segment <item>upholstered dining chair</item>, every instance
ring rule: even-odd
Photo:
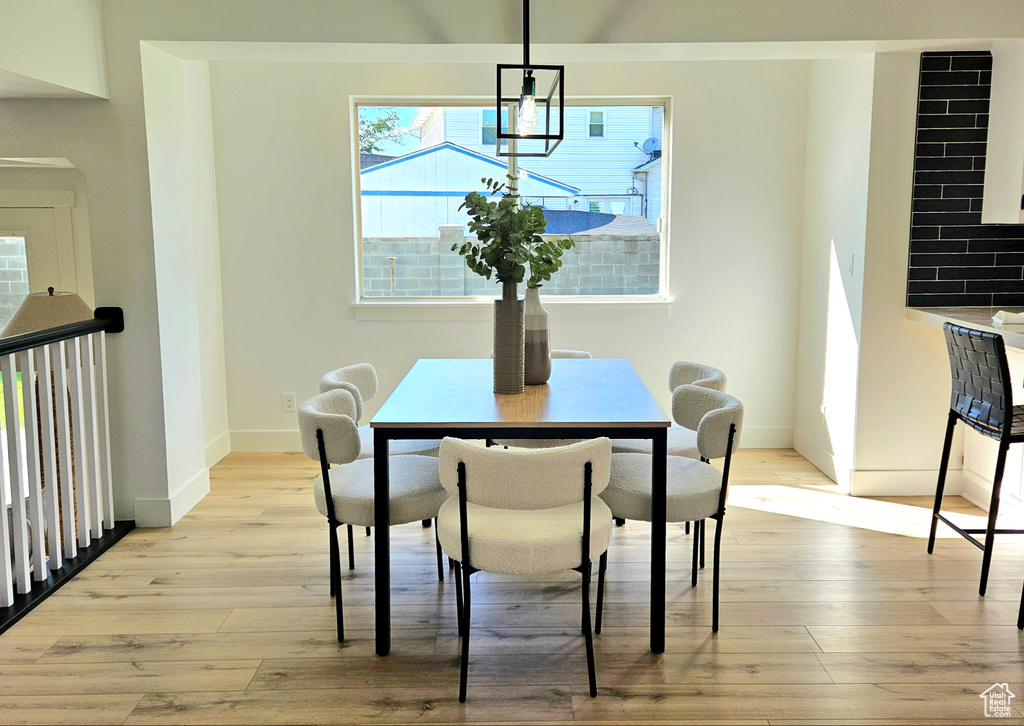
[[[600,438],[562,447],[534,450],[508,450],[445,437],[440,452],[440,479],[449,496],[438,513],[438,529],[442,550],[456,562],[457,617],[462,646],[459,701],[466,701],[471,624],[471,575],[479,570],[525,576],[573,569],[582,573],[582,632],[585,637],[590,695],[597,693],[591,625],[590,596],[592,561],[599,558],[596,631],[600,633],[607,554],[611,531],[611,511],[598,495],[608,486],[611,451],[609,438]]]
[[[523,439],[505,440],[489,440],[489,444],[498,446],[533,449],[567,445],[581,441],[578,439],[563,439],[553,440],[531,439]],[[566,350],[551,350],[550,355],[552,359],[591,359],[592,355],[589,351]],[[491,355],[493,359],[493,350]]]
[[[369,527],[374,525],[374,468],[372,459],[360,459],[360,438],[358,433],[356,400],[348,390],[338,389],[318,394],[301,404],[297,412],[302,446],[306,455],[320,463],[321,472],[314,482],[314,499],[317,509],[328,521],[330,568],[330,594],[335,598],[338,640],[344,641],[342,584],[337,528],[343,524]],[[436,519],[440,507],[447,497],[438,477],[437,459],[433,457],[409,455],[394,458],[390,464],[389,526],[430,519],[435,520],[435,541],[439,582],[444,580],[440,543],[437,537]],[[348,543],[351,561],[352,540],[350,527]]]
[[[743,407],[739,400],[723,392],[686,383],[676,388],[673,394],[673,416],[680,425],[695,431],[700,460],[676,456],[667,457],[667,494],[666,517],[668,522],[694,522],[692,585],[697,585],[698,549],[703,551],[704,523],[708,517],[716,520],[714,551],[713,590],[713,633],[718,631],[719,617],[720,548],[732,453],[738,444],[743,418]],[[612,454],[610,483],[601,495],[615,517],[650,522],[652,509],[651,472],[652,459],[648,455],[635,453]],[[725,456],[723,472],[716,469],[707,461]]]

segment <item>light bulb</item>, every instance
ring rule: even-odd
[[[517,133],[521,136],[525,136],[531,134],[536,126],[537,118],[537,109],[534,96],[530,95],[523,95],[520,100],[518,112]]]

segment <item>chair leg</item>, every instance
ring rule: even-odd
[[[370,537],[371,535],[371,529],[370,527],[366,527],[365,529],[365,533],[367,537]]]
[[[700,542],[699,565],[702,570],[705,566],[706,533],[706,520],[701,520],[699,523]]]
[[[690,522],[686,521],[684,525],[684,534],[689,536],[690,532]]]
[[[985,547],[983,551],[983,555],[979,591],[979,595],[984,596],[987,589],[987,582],[993,553],[996,523],[999,509],[1001,485],[1005,467],[1005,460],[1008,452],[1009,444],[1000,441],[995,474],[993,481],[985,541]]]
[[[448,560],[448,566],[449,570],[451,570],[455,568],[455,564],[456,564],[453,558],[449,557]]]
[[[1024,588],[1022,588],[1022,593],[1020,606],[1018,615],[1017,626],[1019,630],[1024,630]]]
[[[464,635],[463,619],[464,615],[463,610],[463,604],[462,569],[459,562],[455,560],[454,567],[454,572],[456,588],[457,625],[457,632],[460,637]]]
[[[626,520],[623,518],[614,518],[613,520],[615,525],[620,527],[625,525]]]
[[[602,622],[604,598],[604,593],[605,575],[607,567],[607,550],[600,556],[599,563],[598,585],[597,594],[597,610],[595,628],[595,633],[600,635],[602,628]]]
[[[331,549],[333,556],[331,559],[332,575],[332,580],[336,581],[335,597],[335,601],[338,642],[344,642],[344,628],[343,609],[342,586],[339,545],[336,527],[331,526]]]
[[[715,537],[713,553],[713,624],[712,629],[714,633],[717,633],[719,628],[719,595],[720,573],[720,560],[721,538],[723,528],[724,516],[724,511],[716,517]]]
[[[698,523],[695,522],[693,530],[693,543],[691,577],[691,586],[697,586],[698,570],[698,552],[700,544],[700,532]]]
[[[338,570],[336,561],[338,556],[336,544],[336,529],[334,524],[328,521],[329,537],[329,541],[328,545],[329,555],[330,586],[329,591],[332,598],[336,596],[338,588],[337,572]]]
[[[936,487],[936,491],[927,549],[929,555],[933,552],[939,513],[940,513],[953,435],[958,416],[950,410],[948,418]]]
[[[434,521],[435,545],[436,551],[438,578],[439,582],[444,582],[443,556],[438,534],[437,532],[436,519]]]
[[[595,698],[597,694],[596,675],[594,660],[593,635],[591,629],[590,606],[590,594],[591,562],[584,562],[582,570],[583,574],[582,589],[583,624],[583,633],[585,637],[590,695]]]
[[[348,554],[349,566],[349,570],[354,570],[354,554],[353,533],[353,529],[352,525],[347,525]]]
[[[432,520],[430,519],[425,519],[421,520],[421,526],[424,528],[428,528],[431,526]]]
[[[462,653],[460,675],[460,690],[459,699],[460,703],[466,703],[466,697],[469,653],[471,608],[471,591],[470,574],[468,568],[462,568],[464,597],[463,616]]]

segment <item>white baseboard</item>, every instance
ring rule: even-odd
[[[229,431],[225,431],[205,446],[205,464],[207,468],[212,467],[231,452],[231,435]]]
[[[855,470],[851,472],[850,491],[851,496],[934,496],[938,473],[938,469],[927,469],[925,470]],[[949,495],[959,495],[962,490],[963,475],[961,470],[950,468],[947,473],[945,493]]]
[[[231,450],[235,452],[289,452],[302,451],[300,435],[298,430],[249,430],[247,431],[232,431],[230,435]]]
[[[805,435],[794,429],[793,434],[793,448],[806,459],[833,481],[838,481],[833,454],[812,441]]]
[[[137,527],[169,527],[176,523],[210,491],[210,483],[209,468],[204,468],[167,498],[136,498],[135,503],[135,522]]]
[[[992,492],[991,479],[986,478],[969,469],[963,470],[962,485],[959,495],[984,511],[988,513]],[[1011,517],[1024,515],[1024,506],[1006,494],[1004,478],[1004,487],[1001,493],[999,510],[1001,518],[1003,514],[1012,513]]]
[[[794,433],[792,427],[743,427],[740,439],[740,448],[761,448],[770,449],[775,448],[788,449],[793,447],[794,441]]]

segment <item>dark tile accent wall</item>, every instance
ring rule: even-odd
[[[990,52],[923,52],[921,60],[909,263],[907,305],[913,307],[960,306],[1024,306],[1024,225],[981,225],[981,219],[992,61]]]

